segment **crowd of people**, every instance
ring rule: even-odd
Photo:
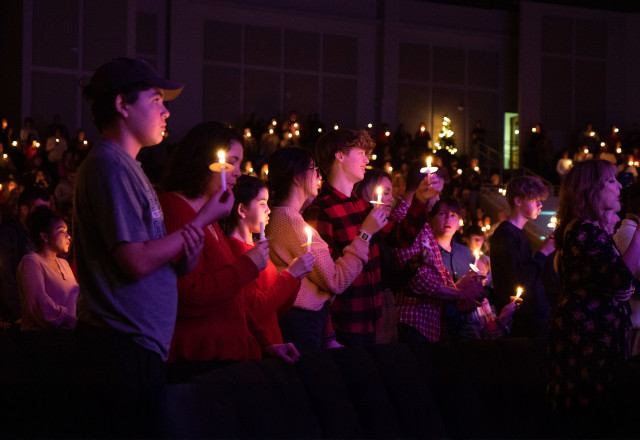
[[[614,237],[621,213],[619,168],[605,159],[575,161],[564,178],[559,203],[557,229],[534,251],[524,231],[525,224],[539,215],[549,189],[538,177],[513,175],[505,187],[509,211],[497,222],[477,208],[483,178],[476,160],[464,162],[451,153],[434,154],[427,164],[430,136],[422,124],[413,139],[406,131],[395,144],[369,130],[324,127],[314,115],[313,135],[305,138],[294,111],[280,128],[274,119],[262,132],[254,125],[238,131],[224,122],[200,122],[173,146],[161,180],[153,185],[136,159],[142,147],[162,143],[170,114],[163,102],[179,97],[183,84],[163,78],[146,62],[121,57],[98,68],[83,91],[102,139],[92,147],[81,130],[68,144],[66,129],[57,119],[42,151],[31,121],[27,120],[11,156],[4,157],[7,176],[3,181],[0,238],[2,242],[0,317],[3,330],[74,329],[77,390],[85,423],[101,433],[135,433],[165,380],[180,382],[225,364],[271,356],[293,363],[308,351],[391,342],[419,343],[505,337],[550,338],[549,399],[556,413],[579,420],[607,407],[606,391],[622,361],[640,348],[640,340],[632,330],[634,282],[640,271],[639,184],[629,185],[625,219]],[[4,130],[2,145],[13,145],[11,135]]]

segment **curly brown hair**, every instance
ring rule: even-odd
[[[326,177],[329,175],[335,160],[335,156],[337,152],[348,153],[351,149],[358,148],[364,150],[368,155],[375,148],[375,142],[366,130],[337,129],[329,131],[318,140],[315,147],[315,154],[316,162]]]

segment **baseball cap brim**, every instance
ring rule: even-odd
[[[117,92],[131,85],[139,83],[143,83],[163,90],[164,94],[164,101],[169,101],[175,99],[183,90],[185,84],[175,81],[166,79],[160,76],[153,66],[143,60],[128,58],[116,58],[101,66],[94,74],[90,83],[97,91],[104,92],[111,90]]]

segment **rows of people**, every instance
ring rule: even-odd
[[[555,409],[573,414],[600,410],[605,402],[599,397],[613,379],[614,368],[629,355],[631,283],[640,258],[640,233],[633,229],[633,217],[626,221],[623,254],[612,244],[621,187],[615,166],[603,160],[589,160],[574,164],[562,187],[556,232],[534,254],[523,229],[527,221],[536,219],[549,190],[537,177],[512,177],[505,192],[511,211],[492,233],[489,243],[476,220],[466,222],[458,178],[450,163],[438,162],[438,170],[426,169],[422,158],[409,161],[399,186],[386,170],[371,166],[370,157],[377,143],[366,130],[333,129],[319,136],[313,152],[298,146],[279,147],[269,154],[267,182],[242,169],[248,149],[241,133],[220,122],[202,122],[190,130],[173,148],[160,189],[152,186],[136,159],[141,148],[162,142],[169,112],[163,103],[180,95],[183,85],[163,78],[146,62],[122,58],[99,67],[84,90],[102,139],[89,153],[78,170],[71,217],[66,219],[48,207],[49,193],[35,185],[20,194],[15,221],[3,216],[1,237],[12,239],[13,255],[3,259],[3,274],[10,274],[19,292],[21,312],[15,320],[22,330],[75,329],[76,382],[85,428],[102,433],[142,433],[144,415],[165,380],[183,381],[224,364],[273,356],[295,363],[306,351],[400,341],[418,343],[469,338],[550,337],[550,397]],[[12,275],[7,263],[21,252],[24,256]],[[72,224],[74,243],[70,266],[67,261],[71,240],[68,225]],[[554,253],[560,269],[556,272],[548,262]],[[31,235],[32,252],[27,252],[26,229]],[[562,290],[561,298],[549,293]]]

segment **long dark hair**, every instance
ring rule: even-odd
[[[271,206],[280,206],[283,201],[288,197],[295,178],[308,172],[310,167],[314,162],[311,152],[306,149],[298,147],[281,148],[273,153],[269,160],[268,167],[269,171],[268,178],[268,184],[270,192]]]
[[[173,151],[166,168],[163,185],[163,191],[180,191],[188,198],[195,198],[200,196],[205,190],[211,178],[210,164],[217,160],[216,152],[220,150],[229,151],[231,141],[236,141],[242,144],[242,138],[236,130],[221,122],[203,122],[192,128],[179,142]]]

